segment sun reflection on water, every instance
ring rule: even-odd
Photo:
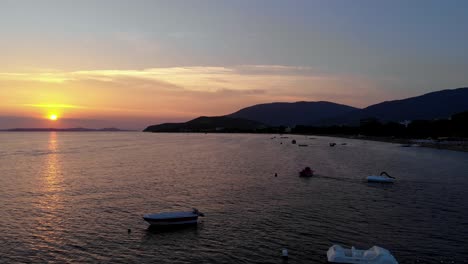
[[[36,236],[42,241],[35,246],[39,247],[54,244],[61,244],[61,232],[64,224],[63,213],[64,208],[63,201],[63,193],[64,189],[63,182],[63,177],[60,165],[61,161],[59,153],[59,142],[57,132],[51,132],[49,135],[41,177],[40,199],[38,199],[37,204],[39,214],[37,219]]]
[[[61,191],[62,187],[63,178],[62,177],[61,170],[59,162],[58,147],[58,139],[57,132],[51,132],[49,136],[47,153],[45,162],[44,181],[45,179],[44,185],[47,193],[55,196]]]

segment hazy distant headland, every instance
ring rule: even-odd
[[[7,132],[116,132],[133,131],[131,130],[124,130],[116,128],[103,128],[99,129],[87,128],[83,128],[77,127],[79,128],[16,128],[0,130],[0,131]]]
[[[453,137],[468,138],[468,87],[455,89],[443,90],[405,99],[381,102],[362,109],[330,102],[313,102],[273,103],[254,105],[224,116],[210,117],[200,117],[184,123],[167,123],[149,126],[143,131],[148,132],[220,132],[277,133],[289,133],[336,135],[355,135],[389,137],[410,138],[422,138]]]
[[[235,118],[227,116],[220,116],[216,117],[199,117],[190,121],[182,123],[165,123],[163,124],[150,126],[145,129],[144,132],[247,132],[258,131],[256,130],[267,128],[268,126],[262,123],[252,120],[245,119],[241,118]]]

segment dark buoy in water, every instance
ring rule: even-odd
[[[293,139],[292,142],[292,144],[296,144],[296,140]]]
[[[276,172],[275,175],[276,178],[278,176]]]
[[[130,229],[127,230],[129,235],[131,233],[131,229]]]

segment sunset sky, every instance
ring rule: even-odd
[[[202,115],[224,115],[253,104],[280,101],[329,101],[361,107],[387,100],[398,99],[438,90],[468,86],[468,1],[390,0],[349,1],[345,0],[303,1],[246,0],[128,1],[109,0],[95,1],[0,0],[0,129],[19,127],[115,127],[140,130],[147,125],[163,122],[184,121]]]

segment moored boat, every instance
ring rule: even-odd
[[[162,226],[181,225],[198,224],[198,216],[203,216],[205,215],[194,208],[192,211],[180,212],[167,212],[152,214],[147,214],[143,216],[143,219],[151,225],[154,226]]]
[[[380,175],[372,175],[367,177],[367,181],[370,182],[391,183],[392,183],[395,181],[395,177],[390,176],[389,174],[385,172],[381,172]]]
[[[383,248],[376,246],[374,246],[367,250],[359,250],[352,247],[351,249],[343,247],[339,245],[332,245],[327,252],[327,258],[328,262],[337,263],[343,263],[366,264],[398,264],[397,260],[394,257],[389,251]]]

